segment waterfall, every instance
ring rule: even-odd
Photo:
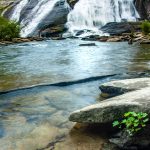
[[[136,10],[134,5],[133,0],[79,0],[79,2],[75,5],[73,10],[69,13],[68,18],[67,26],[70,33],[75,36],[78,31],[85,30],[89,31],[90,30],[97,33],[98,34],[103,34],[99,30],[102,26],[109,22],[120,22],[123,20],[132,21],[136,21],[139,16]]]
[[[11,16],[10,15],[10,19],[15,21],[19,22],[20,17],[22,9],[27,5],[28,1],[29,0],[22,0],[22,2],[21,0],[15,8]]]
[[[68,13],[70,8],[66,0],[26,0],[21,0],[15,7],[11,17],[9,18],[12,20],[18,21],[20,24],[22,29],[21,32],[21,36],[23,37],[36,36],[40,30],[47,26],[51,24],[53,24],[56,19],[56,17],[58,21],[60,16],[61,17],[63,18],[63,14],[65,15],[66,11],[68,15]]]
[[[32,11],[31,14],[34,16],[30,22],[22,29],[21,34],[24,37],[28,36],[29,34],[33,33],[39,24],[49,13],[50,12],[51,12],[54,6],[58,1],[59,3],[59,0],[48,0],[50,1],[45,0],[41,0]],[[22,23],[23,25],[23,22]]]

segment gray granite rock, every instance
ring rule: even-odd
[[[111,97],[123,94],[130,91],[137,90],[147,87],[149,87],[150,85],[150,78],[136,78],[134,79],[129,79],[114,81],[108,82],[101,85],[99,86],[101,87],[99,87],[102,93],[101,94],[103,98],[103,94],[105,98],[107,97]]]
[[[123,87],[125,90],[125,88],[128,90],[136,90],[123,94],[124,95],[114,97],[103,101],[98,103],[84,108],[76,111],[71,114],[69,118],[70,121],[84,123],[106,123],[111,122],[120,118],[122,118],[122,115],[126,112],[130,111],[141,112],[145,112],[149,114],[150,116],[150,85],[149,83],[150,79],[148,78],[144,78],[142,79],[137,79],[123,80],[119,82],[119,81],[115,83],[116,82],[112,83],[119,86],[117,87]]]

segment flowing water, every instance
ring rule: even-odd
[[[56,41],[46,41],[17,44],[3,47],[0,47],[0,91],[8,91],[12,89],[27,87],[39,84],[46,84],[57,83],[65,81],[72,81],[95,76],[101,76],[105,74],[106,78],[98,78],[92,81],[88,80],[85,82],[73,82],[77,84],[71,84],[67,86],[59,86],[62,84],[57,84],[57,86],[36,86],[32,88],[27,88],[20,90],[16,90],[4,94],[0,94],[0,150],[45,150],[49,149],[60,150],[84,150],[82,149],[91,150],[99,150],[107,137],[102,131],[98,131],[89,127],[84,127],[77,125],[73,128],[74,124],[68,121],[69,113],[75,110],[98,102],[100,92],[98,88],[100,84],[114,79],[114,77],[107,77],[108,74],[116,74],[135,71],[142,71],[150,69],[150,50],[149,46],[129,45],[126,43],[107,43],[95,42],[96,46],[91,47],[85,46],[82,47],[78,44],[89,43],[88,41],[82,41],[78,39],[71,40],[70,38],[66,40]]]
[[[75,6],[73,10],[69,13],[68,18],[67,26],[68,26],[70,32],[74,35],[76,35],[77,31],[82,30],[91,30],[98,34],[102,35],[103,33],[99,31],[100,27],[101,27],[107,23],[110,22],[120,22],[124,20],[131,21],[136,21],[139,16],[137,12],[133,3],[133,0],[79,0],[79,1]]]
[[[33,17],[32,18],[30,22],[22,29],[21,34],[24,37],[26,37],[32,33],[37,29],[37,27],[40,23],[53,9],[56,3],[60,1],[61,0],[41,0],[43,1],[39,1],[37,5],[34,8],[29,15],[32,14]],[[24,25],[24,22],[22,22],[22,25]]]
[[[22,0],[15,6],[14,10],[10,19],[14,20],[19,21],[22,27],[21,34],[22,37],[26,37],[34,35],[37,35],[40,30],[46,28],[44,27],[54,23],[56,18],[62,14],[65,14],[59,20],[65,17],[69,12],[68,19],[66,26],[68,27],[69,34],[70,32],[74,37],[78,31],[83,30],[86,32],[84,36],[88,34],[93,34],[105,35],[99,29],[104,25],[109,22],[113,22],[130,21],[136,21],[139,17],[138,13],[135,8],[133,1],[134,0],[79,0],[72,11],[69,13],[70,8],[66,0],[44,0],[36,1],[32,0],[30,1],[26,0]],[[26,11],[23,10],[26,9]],[[41,23],[44,22],[44,24]],[[58,8],[58,13],[57,11]]]
[[[11,16],[10,15],[10,19],[15,21],[18,22],[19,22],[20,17],[22,9],[27,5],[28,1],[29,0],[23,0],[19,2],[15,8]]]
[[[11,20],[14,20],[20,23],[21,27],[22,27],[21,34],[22,37],[27,37],[35,35],[39,34],[38,33],[41,29],[41,27],[47,26],[50,24],[52,24],[58,16],[56,16],[57,15],[59,15],[61,18],[61,13],[63,14],[68,13],[70,7],[66,1],[67,0],[42,0],[38,1],[32,0],[21,0],[14,8],[14,9],[11,16],[10,17]],[[55,12],[55,14],[55,18],[51,17],[53,16],[52,12]],[[41,23],[44,22],[44,23],[42,26]]]

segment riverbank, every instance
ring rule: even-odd
[[[143,35],[141,32],[134,32],[136,33],[131,34],[133,33],[123,33],[122,35],[106,36],[100,36],[102,37],[96,36],[91,36],[83,38],[81,39],[84,40],[94,41],[107,42],[125,42],[125,41],[129,43],[130,44],[136,43],[139,44],[150,44],[150,36]]]
[[[29,38],[14,38],[10,41],[2,41],[4,40],[0,41],[0,45],[5,45],[3,46],[8,45],[20,43],[30,42],[37,41],[41,41],[45,40],[45,38],[37,37],[33,37]]]
[[[106,36],[94,36],[94,35],[83,38],[81,39],[84,41],[91,41],[95,42],[93,41],[106,42],[128,42],[128,44],[134,44],[132,43],[141,44],[150,44],[150,36],[146,35],[144,35],[140,32],[135,32],[134,34],[128,33],[123,33],[122,35]],[[57,37],[45,38],[39,37],[23,38],[15,38],[11,40],[13,41],[0,41],[0,45],[10,45],[12,44],[23,43],[36,41],[53,40],[62,40],[66,39],[66,38],[55,36]],[[92,46],[90,45],[86,44],[88,45],[86,46]]]

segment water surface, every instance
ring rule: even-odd
[[[3,91],[20,87],[29,86],[42,83],[54,83],[64,81],[81,79],[87,77],[104,75],[117,73],[121,73],[131,71],[141,71],[146,70],[150,68],[149,57],[150,59],[150,48],[147,46],[133,45],[129,45],[126,43],[107,43],[95,42],[97,46],[89,47],[85,46],[81,47],[78,45],[84,43],[90,43],[86,41],[76,40],[67,39],[69,40],[52,41],[48,41],[28,43],[0,47],[0,91]]]
[[[73,128],[75,124],[68,121],[68,117],[71,112],[75,110],[91,104],[99,102],[99,96],[100,92],[98,88],[100,84],[114,79],[114,77],[107,77],[102,79],[89,82],[62,87],[56,86],[39,86],[29,89],[17,90],[0,95],[0,149],[5,150],[67,150],[99,150],[105,141],[106,135],[104,135],[102,131],[98,132],[88,128],[77,125]],[[150,69],[150,47],[145,45],[144,46],[138,45],[129,45],[126,43],[105,43],[95,42],[97,46],[89,47],[85,46],[80,48],[79,44],[84,43],[90,43],[87,41],[75,40],[67,39],[69,40],[57,41],[49,41],[26,43],[1,47],[0,48],[0,91],[4,91],[19,88],[31,86],[39,84],[47,84],[56,83],[64,81],[70,81],[87,78],[88,77],[99,76],[111,74],[117,74],[135,71],[142,71]]]

